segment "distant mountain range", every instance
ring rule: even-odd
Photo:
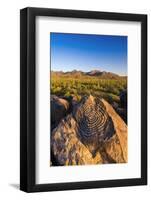
[[[72,76],[74,78],[83,77],[81,76],[85,76],[89,77],[87,76],[95,77],[103,79],[116,79],[127,78],[127,76],[121,76],[117,74],[110,72],[102,71],[98,70],[94,70],[87,72],[86,72],[75,70],[66,72],[60,71],[51,71],[51,75],[64,76],[69,76],[67,77]]]

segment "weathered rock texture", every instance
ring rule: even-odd
[[[127,127],[123,120],[119,116],[112,107],[112,106],[103,99],[94,98],[93,96],[88,96],[90,97],[85,97],[73,108],[73,112],[69,115],[62,119],[58,126],[53,130],[51,138],[51,145],[53,154],[57,165],[79,165],[90,164],[113,163],[122,163],[127,162]]]
[[[53,152],[57,162],[60,165],[75,165],[90,164],[103,162],[101,160],[101,155],[97,155],[97,156],[93,158],[91,153],[90,152],[80,140],[78,139],[77,134],[77,126],[76,122],[72,116],[73,115],[69,115],[65,118],[67,119],[63,119],[58,126],[52,133],[52,142],[51,140],[52,148]]]
[[[127,152],[128,154],[127,148],[128,150],[127,145],[127,125],[125,123],[115,111],[109,103],[103,99],[102,101],[104,104],[106,108],[106,110],[112,119],[116,133],[117,139],[118,137],[118,142],[120,145],[124,161],[127,162]]]

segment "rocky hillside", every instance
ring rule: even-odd
[[[127,126],[120,116],[116,112],[113,108],[108,102],[103,99],[91,96],[84,96],[79,103],[71,102],[64,99],[61,99],[55,96],[51,100],[51,110],[52,108],[51,123],[53,127],[51,135],[51,165],[55,166],[74,165],[98,164],[109,163],[123,163],[127,162]]]

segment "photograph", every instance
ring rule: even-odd
[[[38,192],[103,188],[148,185],[147,164],[147,56],[147,14],[108,12],[84,10],[61,9],[28,7],[20,10],[20,190],[27,192]]]
[[[50,114],[51,127],[50,134],[50,167],[55,166],[65,166],[107,164],[124,163],[128,163],[128,146],[127,142],[128,132],[128,122],[127,118],[128,114],[127,95],[127,49],[128,37],[125,35],[101,35],[89,34],[63,33],[51,32],[50,35]]]

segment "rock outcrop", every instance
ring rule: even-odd
[[[57,165],[79,165],[92,164],[115,163],[122,163],[127,162],[127,126],[124,122],[108,102],[103,99],[95,98],[91,95],[88,97],[83,97],[79,104],[75,105],[72,112],[62,119],[56,128],[52,131],[51,140],[51,150],[56,161]]]
[[[66,115],[69,108],[69,105],[68,101],[62,98],[60,98],[54,95],[52,95],[51,98],[51,127],[52,125],[51,129],[54,129],[59,123],[62,118],[66,116],[64,115]]]

